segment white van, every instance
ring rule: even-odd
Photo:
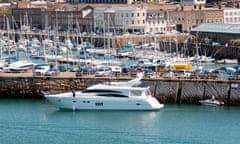
[[[192,72],[189,70],[179,70],[174,72],[177,74],[178,78],[179,77],[189,78],[191,76]]]
[[[40,76],[45,75],[45,74],[50,68],[51,67],[47,64],[45,63],[43,64],[39,64],[35,66],[33,73],[34,76]]]

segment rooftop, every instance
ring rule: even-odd
[[[215,23],[206,23],[199,25],[199,26],[192,29],[191,32],[209,32],[220,33],[235,34],[240,34],[240,24],[231,24]]]

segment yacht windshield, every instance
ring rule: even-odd
[[[151,94],[150,90],[148,88],[145,92],[146,96],[150,96]]]

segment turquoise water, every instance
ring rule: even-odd
[[[161,111],[75,111],[77,112],[59,110],[47,101],[45,100],[30,100],[8,99],[0,99],[0,140],[1,144],[151,144],[236,144],[240,143],[239,133],[240,131],[240,107],[222,107],[220,108],[196,105],[195,106],[183,105],[166,105]]]

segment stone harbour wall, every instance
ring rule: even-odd
[[[144,78],[143,82],[149,83],[152,94],[158,98],[161,103],[182,104],[200,104],[197,102],[201,99],[209,98],[214,95],[218,99],[222,100],[228,105],[233,105],[240,106],[240,81],[205,80],[171,79]],[[80,77],[20,77],[0,77],[0,98],[33,98],[40,99],[44,98],[42,92],[43,91],[48,91],[59,92],[68,91],[72,89],[78,90],[82,90],[91,85],[101,82],[105,82],[109,81],[109,78]],[[130,78],[124,77],[120,77],[118,78],[113,78],[112,81],[125,80],[130,80]]]

